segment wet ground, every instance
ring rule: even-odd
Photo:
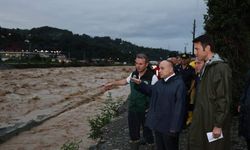
[[[126,109],[123,113],[110,124],[105,127],[104,130],[105,132],[101,141],[99,145],[95,146],[94,146],[90,149],[107,150],[129,150],[129,145],[128,141],[129,141],[128,133],[127,114]],[[247,150],[246,144],[243,138],[238,136],[238,117],[236,116],[232,118],[231,131],[231,138],[232,150]],[[188,128],[184,129],[180,135],[179,144],[179,150],[187,150],[187,138]],[[144,150],[146,146],[142,145],[141,144],[140,149],[140,150]]]

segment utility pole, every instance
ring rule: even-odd
[[[187,47],[188,43],[184,43],[184,53],[187,54]]]
[[[196,20],[194,18],[193,29],[192,33],[193,35],[193,41],[195,37],[196,27]],[[192,53],[194,56],[194,42],[192,45]]]

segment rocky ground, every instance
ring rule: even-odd
[[[89,149],[95,150],[93,149],[104,150],[129,150],[129,146],[128,141],[129,141],[128,132],[127,117],[127,113],[124,109],[123,113],[110,124],[105,127],[104,130],[103,138],[102,139],[97,146],[93,146]],[[232,150],[247,150],[246,144],[243,138],[238,136],[238,117],[236,116],[232,119],[231,132],[232,133],[231,138]],[[180,137],[179,146],[180,144],[179,150],[187,150],[187,138],[188,128],[183,130],[180,136]],[[146,146],[142,145],[141,144],[140,150],[144,150]]]

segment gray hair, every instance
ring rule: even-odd
[[[149,60],[146,54],[142,53],[140,53],[136,55],[136,58],[143,59],[145,59],[145,62],[148,63],[149,61]]]

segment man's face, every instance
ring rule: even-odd
[[[181,60],[181,64],[184,65],[190,64],[188,63],[190,62],[189,58],[182,58]]]
[[[195,63],[195,71],[198,73],[200,73],[202,68],[204,65],[204,61],[202,60],[200,60],[196,58]]]
[[[206,61],[208,53],[207,54],[207,50],[211,47],[207,46],[206,45],[205,49],[203,48],[201,43],[199,42],[195,43],[194,42],[194,47],[195,51],[194,52],[197,58],[200,60]]]
[[[159,66],[160,68],[159,73],[161,78],[166,78],[172,74],[173,72],[173,68],[172,68],[170,63],[166,61],[162,61]]]
[[[136,69],[138,72],[142,72],[147,68],[148,64],[147,62],[146,64],[146,60],[141,58],[136,58],[135,61],[135,65]]]
[[[177,60],[178,61],[176,57],[170,57],[169,60],[170,60],[174,63],[172,64],[177,64]]]
[[[181,62],[181,57],[179,56],[175,57],[177,58],[177,64],[180,64]]]

